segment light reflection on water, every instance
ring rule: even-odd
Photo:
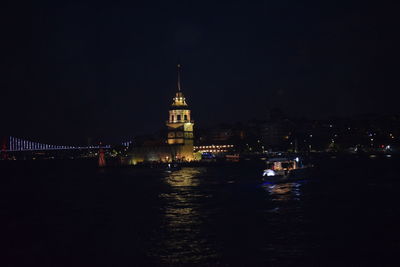
[[[175,264],[200,262],[209,260],[215,256],[215,252],[210,247],[204,233],[201,230],[207,215],[201,212],[204,199],[210,197],[208,194],[202,192],[199,188],[201,181],[201,177],[204,173],[206,169],[192,168],[182,168],[184,169],[167,174],[165,178],[165,182],[170,188],[158,196],[164,203],[164,219],[159,233],[163,236],[162,241],[153,253],[155,257],[160,259],[161,262],[166,263]]]
[[[275,184],[264,183],[262,186],[268,196],[266,200],[262,191],[248,191],[251,184],[256,185],[256,181],[231,184],[228,180],[223,187],[217,186],[218,190],[226,190],[226,197],[232,199],[228,202],[222,202],[227,211],[221,210],[220,202],[215,203],[214,189],[210,186],[217,178],[208,169],[196,168],[184,168],[178,171],[164,174],[162,182],[166,186],[158,196],[162,203],[161,213],[162,217],[160,226],[156,231],[150,257],[160,263],[169,265],[194,264],[210,263],[222,257],[225,248],[220,247],[220,239],[224,242],[230,242],[232,235],[239,234],[232,239],[243,240],[238,242],[239,246],[246,243],[247,238],[236,232],[239,228],[223,227],[219,229],[223,233],[215,231],[209,223],[218,220],[217,225],[234,222],[244,229],[258,225],[268,225],[268,227],[254,234],[254,248],[248,251],[254,251],[258,250],[264,253],[273,253],[268,259],[272,260],[288,256],[296,257],[303,252],[296,246],[290,246],[290,252],[286,248],[292,241],[304,238],[302,233],[298,231],[296,227],[286,229],[285,225],[293,224],[297,226],[304,222],[301,209],[298,204],[302,197],[302,184],[298,182]],[[239,203],[246,202],[250,207],[264,201],[265,205],[260,214],[252,213],[248,214],[241,206],[233,207]],[[225,221],[224,217],[214,216],[222,213],[230,219]],[[243,220],[245,214],[250,217]]]
[[[299,182],[290,182],[286,183],[265,183],[261,185],[268,194],[267,203],[267,209],[264,210],[265,214],[265,222],[269,229],[269,240],[260,248],[266,253],[271,253],[269,261],[286,262],[285,264],[296,266],[296,262],[292,259],[301,258],[306,252],[308,243],[304,241],[308,239],[306,232],[300,230],[307,221],[304,215],[304,210],[302,209],[303,193],[303,184]]]
[[[300,200],[301,194],[302,196],[301,189],[301,184],[296,182],[291,182],[293,183],[289,183],[275,184],[265,183],[262,185],[272,198],[272,201],[284,202],[293,200],[297,201]]]

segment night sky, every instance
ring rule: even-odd
[[[163,128],[176,87],[176,65],[179,61],[183,66],[183,88],[197,125],[203,127],[223,122],[245,121],[254,118],[262,119],[270,107],[278,107],[289,115],[316,118],[332,116],[352,116],[362,113],[399,113],[400,108],[396,94],[399,89],[399,47],[396,41],[399,31],[397,7],[387,2],[350,1],[228,1],[139,1],[38,1],[29,2],[11,1],[0,9],[1,39],[1,122],[0,135],[11,135],[39,141],[70,144],[84,140],[88,137],[101,138],[107,141],[122,141],[138,134],[156,131]]]

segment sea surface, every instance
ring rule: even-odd
[[[400,266],[400,157],[389,158],[382,155],[374,158],[363,157],[329,158],[315,162],[315,169],[310,175],[289,183],[269,183],[262,180],[261,170],[243,166],[207,167],[184,168],[170,173],[162,169],[112,168],[98,169],[95,162],[63,161],[26,161],[0,162],[0,206],[1,247],[0,266],[281,266]]]

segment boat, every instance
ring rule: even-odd
[[[276,182],[293,180],[305,178],[312,165],[307,165],[303,164],[299,157],[295,157],[291,158],[287,157],[285,158],[271,158],[265,161],[267,168],[263,170],[263,180],[266,181]]]
[[[168,163],[166,167],[166,171],[169,172],[171,172],[176,171],[181,169],[181,166],[177,163]]]

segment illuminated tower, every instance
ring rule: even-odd
[[[191,112],[188,107],[186,100],[181,90],[181,83],[180,79],[181,73],[181,66],[179,63],[177,66],[178,77],[177,82],[177,87],[178,91],[173,99],[173,102],[169,111],[169,119],[166,124],[168,128],[168,136],[167,143],[175,148],[177,148],[173,150],[176,152],[175,158],[181,160],[190,161],[194,159],[193,156],[193,129],[194,121],[191,120]]]
[[[0,155],[1,153],[1,158],[5,160],[8,158],[7,153],[7,138],[5,137],[4,136],[3,140]]]
[[[98,166],[100,167],[104,167],[106,166],[105,157],[105,153],[103,147],[102,149],[102,145],[101,141],[99,146],[98,161]]]

